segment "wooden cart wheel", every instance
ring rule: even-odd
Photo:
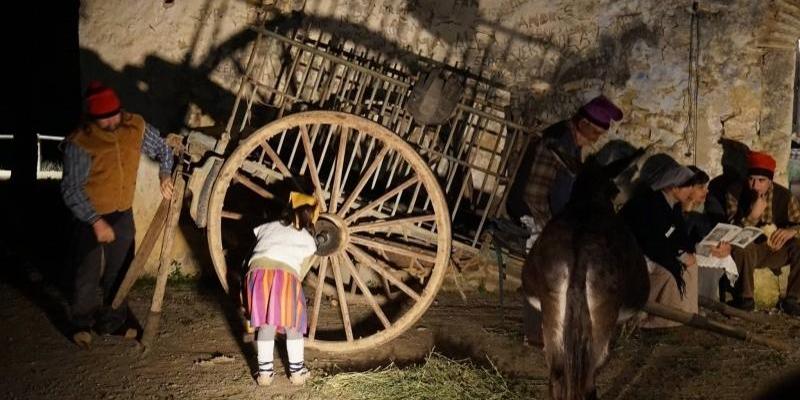
[[[228,276],[241,275],[253,238],[252,228],[266,221],[275,220],[287,202],[289,191],[301,185],[311,188],[324,207],[316,228],[318,250],[304,283],[310,302],[308,307],[309,329],[306,343],[308,347],[330,352],[359,351],[386,343],[408,329],[429,307],[442,283],[449,261],[451,241],[450,219],[445,198],[437,180],[426,163],[409,144],[378,123],[346,113],[326,111],[310,111],[291,115],[272,122],[243,139],[221,168],[209,201],[208,238],[212,261],[223,287],[228,291]],[[364,302],[353,302],[360,297]]]

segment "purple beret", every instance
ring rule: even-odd
[[[616,105],[603,95],[596,97],[581,107],[578,112],[580,116],[586,119],[596,125],[605,129],[609,129],[611,121],[618,121],[622,119],[623,113]]]

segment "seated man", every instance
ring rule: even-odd
[[[778,228],[765,239],[757,240],[744,249],[733,248],[733,257],[739,271],[739,278],[734,288],[735,296],[732,305],[745,310],[753,310],[755,306],[754,299],[754,277],[753,273],[755,268],[769,268],[779,274],[782,266],[789,264],[790,268],[786,298],[778,306],[786,313],[795,316],[800,316],[800,244],[797,233],[800,226],[800,202],[786,188],[772,181],[777,162],[769,154],[758,152],[750,152],[748,156],[748,186],[739,191],[733,190],[727,194],[727,215],[732,222],[739,225],[762,227],[773,225]]]
[[[574,178],[567,168],[561,164],[552,150],[556,150],[560,156],[571,158],[565,161],[579,163],[581,159],[581,152],[583,148],[596,142],[609,128],[612,121],[618,121],[623,117],[623,113],[617,106],[604,96],[598,96],[580,108],[572,118],[554,124],[543,131],[541,140],[533,140],[526,150],[510,189],[506,206],[509,217],[518,222],[522,216],[532,216],[536,224],[542,227],[556,214],[562,210],[570,196]]]
[[[631,198],[621,210],[621,215],[633,233],[646,258],[650,281],[650,293],[648,301],[678,308],[685,312],[696,313],[698,309],[697,284],[697,264],[682,216],[682,204],[687,202],[692,191],[694,172],[665,154],[656,154],[646,161],[642,169],[642,181]],[[681,324],[649,315],[642,323],[642,328],[661,328],[677,326]]]

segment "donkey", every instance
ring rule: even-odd
[[[638,313],[648,299],[649,281],[645,259],[634,237],[614,210],[613,200],[619,191],[612,180],[645,151],[639,150],[634,154],[603,166],[592,156],[580,167],[565,165],[577,173],[570,199],[564,210],[547,224],[528,255],[522,271],[523,290],[528,302],[542,313],[542,331],[546,358],[550,372],[550,396],[556,400],[597,399],[595,382],[596,374],[607,358],[611,339],[617,324]]]

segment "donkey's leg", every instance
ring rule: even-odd
[[[539,299],[531,295],[523,294],[522,304],[523,332],[526,344],[540,348],[543,348],[543,337],[541,303]]]
[[[610,283],[591,279],[593,274],[589,274],[591,278],[587,280],[587,300],[591,325],[591,348],[589,364],[589,370],[587,376],[589,380],[585,389],[588,399],[597,398],[595,380],[597,372],[607,360],[610,349],[610,343],[614,335],[619,315],[619,299],[617,298],[620,294],[615,291]]]
[[[556,321],[557,316],[555,311],[556,305],[552,299],[548,299],[542,302],[542,320],[543,346],[546,360],[549,371],[549,386],[550,398],[554,400],[559,400],[565,398],[567,391],[565,384],[564,370],[565,364],[563,338],[560,327],[563,321]]]

